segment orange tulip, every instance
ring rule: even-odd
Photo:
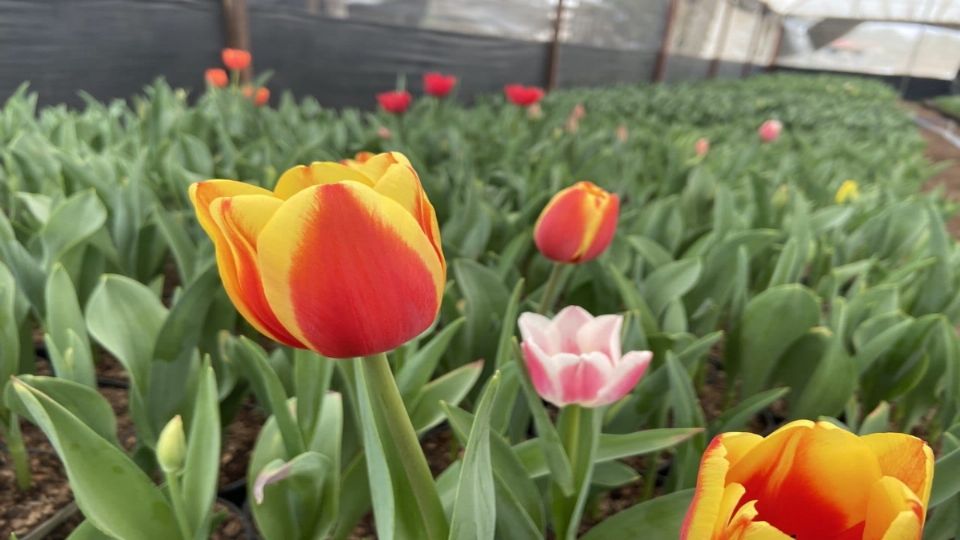
[[[224,65],[231,70],[238,71],[246,69],[250,64],[252,59],[251,54],[247,51],[242,49],[226,48],[222,50],[222,60]]]
[[[255,92],[253,99],[255,106],[262,106],[269,102],[270,94],[270,90],[264,87],[258,87]]]
[[[579,263],[591,260],[599,256],[609,245],[615,233],[619,212],[619,198],[588,181],[582,181],[559,192],[549,201],[536,222],[534,233],[534,240],[541,253],[550,260],[565,263]]]
[[[213,87],[224,87],[228,84],[229,80],[227,73],[223,69],[217,68],[210,68],[205,71],[205,78],[208,84]]]
[[[931,449],[922,440],[906,434],[882,433],[859,437],[830,423],[801,420],[786,425],[767,437],[749,433],[724,433],[714,438],[703,455],[694,497],[683,524],[680,540],[920,540],[933,478],[934,459]]]
[[[291,168],[280,177],[273,191],[233,180],[210,180],[193,184],[189,191],[199,222],[215,244],[218,268],[226,291],[242,316],[264,335],[289,346],[311,349],[332,358],[365,356],[391,350],[423,332],[436,318],[447,275],[435,212],[408,160],[400,153],[384,153],[352,165],[330,162],[316,162]]]

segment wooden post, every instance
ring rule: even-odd
[[[652,76],[652,82],[660,82],[664,79],[669,52],[670,43],[673,36],[673,29],[677,8],[677,0],[670,0],[668,6],[665,18],[665,25]]]
[[[222,7],[226,31],[226,47],[235,48],[251,51],[249,31],[248,14],[247,9],[246,0],[222,0]],[[253,79],[253,70],[252,65],[240,73],[241,82],[248,83]]]
[[[559,59],[560,37],[564,12],[564,0],[557,0],[552,39],[548,56],[547,71],[547,90],[553,90],[556,86],[558,81]]]
[[[768,72],[773,71],[781,51],[784,37],[783,24],[783,19],[780,15],[775,17],[776,31],[776,36],[774,49],[768,62],[765,69]]]
[[[729,30],[730,21],[732,17],[733,8],[729,5],[729,0],[721,0],[721,4],[724,10],[721,26],[713,56],[709,65],[707,76],[708,80],[716,77],[723,50],[725,47],[727,37]]]

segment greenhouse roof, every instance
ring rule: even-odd
[[[953,26],[960,26],[960,1],[956,0],[764,0],[771,9],[783,15],[823,18],[833,18],[863,20],[909,22]]]

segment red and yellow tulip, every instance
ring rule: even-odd
[[[218,268],[227,293],[243,317],[264,335],[289,346],[311,349],[334,359],[370,355],[394,349],[425,330],[437,315],[447,273],[435,213],[410,162],[400,153],[386,153],[347,163],[317,162],[288,169],[279,179],[273,191],[233,180],[209,180],[191,185],[189,193],[201,225],[214,242]]]
[[[800,420],[786,425],[767,437],[749,433],[724,433],[713,439],[702,458],[695,494],[683,524],[680,540],[908,540],[920,540],[932,484],[934,460],[930,447],[923,441],[907,434],[883,433],[860,437],[828,423]]]
[[[599,256],[609,245],[613,238],[616,229],[619,212],[619,198],[588,181],[581,181],[559,192],[550,200],[541,213],[535,225],[534,240],[541,253],[548,259],[563,263],[579,263],[591,260]]]

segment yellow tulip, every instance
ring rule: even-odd
[[[848,179],[843,182],[836,192],[835,199],[837,204],[843,204],[848,201],[856,200],[859,196],[859,188],[858,183],[854,180]]]
[[[789,423],[765,438],[751,433],[724,433],[714,438],[703,455],[694,496],[682,527],[681,540],[904,540],[920,540],[933,479],[934,459],[931,449],[924,441],[906,434],[882,433],[860,437],[828,423],[801,420]]]

